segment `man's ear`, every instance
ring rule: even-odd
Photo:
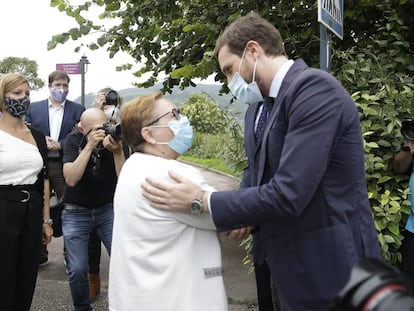
[[[143,127],[141,130],[141,135],[145,141],[151,144],[154,144],[156,142],[154,138],[153,139],[152,130],[148,127]]]
[[[259,54],[262,50],[262,49],[260,45],[257,41],[251,40],[249,40],[246,45],[246,52],[252,54],[256,57],[258,56],[258,52]]]

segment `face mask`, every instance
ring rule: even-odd
[[[179,154],[183,154],[192,146],[193,138],[193,129],[187,117],[181,117],[180,120],[173,120],[168,123],[168,125],[162,126],[163,125],[157,126],[151,126],[154,127],[163,127],[167,126],[170,128],[174,135],[173,139],[168,143],[157,142],[157,144],[167,144],[173,150]]]
[[[257,62],[257,58],[254,65],[252,82],[248,84],[242,77],[240,74],[240,70],[241,66],[246,50],[245,48],[240,63],[238,72],[234,75],[231,81],[228,86],[233,95],[240,100],[245,102],[252,103],[263,101],[263,97],[259,88],[255,81],[255,77]]]
[[[26,113],[30,104],[30,101],[29,97],[25,96],[25,97],[17,99],[11,98],[4,98],[4,99],[6,106],[7,111],[13,116],[17,118],[19,118],[23,117]]]
[[[110,107],[105,109],[104,111],[108,120],[111,121],[116,121],[120,113],[120,109],[114,106],[110,106]]]
[[[66,98],[68,94],[69,90],[54,88],[50,88],[50,92],[52,96],[56,101],[61,102],[65,101]]]

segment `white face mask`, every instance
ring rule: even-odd
[[[120,113],[120,109],[113,105],[108,108],[105,108],[104,113],[105,111],[106,116],[109,121],[116,121],[118,118]]]
[[[257,63],[257,58],[254,65],[253,73],[252,82],[248,84],[243,78],[240,74],[240,68],[246,52],[246,49],[245,49],[241,58],[238,71],[233,77],[231,81],[228,86],[233,95],[237,97],[239,100],[244,101],[250,103],[254,103],[258,102],[263,101],[263,97],[261,92],[255,80],[255,76]]]

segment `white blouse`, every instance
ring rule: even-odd
[[[148,201],[142,195],[141,183],[149,176],[167,182],[173,182],[168,176],[168,171],[172,170],[183,175],[206,190],[213,190],[204,180],[202,175],[197,169],[174,160],[167,160],[160,157],[135,152],[126,160],[119,177],[114,199],[114,222],[109,275],[109,311],[227,311],[227,298],[223,281],[220,243],[210,214],[204,214],[199,216],[188,213],[170,212],[157,209],[150,206]]]
[[[0,185],[17,185],[34,184],[37,180],[37,176],[43,167],[43,161],[41,155],[37,146],[31,144],[13,136],[4,131],[0,130]]]

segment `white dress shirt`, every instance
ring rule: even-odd
[[[49,98],[49,119],[50,137],[58,142],[63,119],[64,109],[65,102],[64,102],[59,106],[53,105]],[[57,151],[49,151],[48,156],[48,157],[52,158],[55,157],[59,157],[59,152]]]

